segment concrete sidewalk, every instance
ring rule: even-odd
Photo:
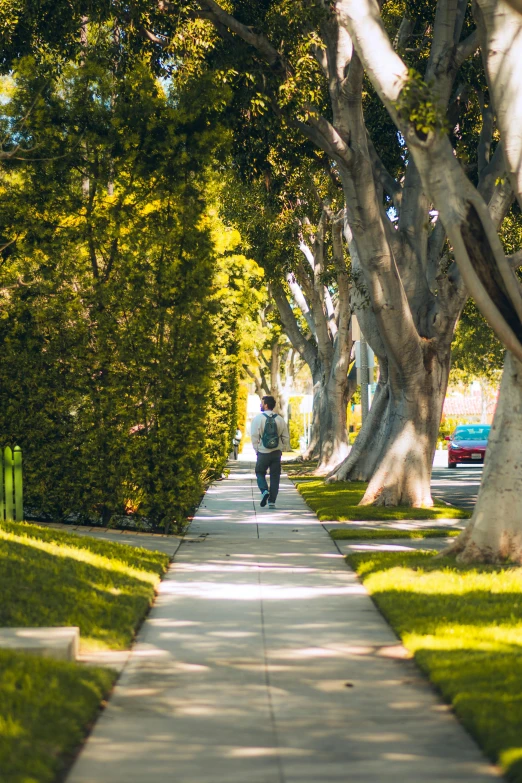
[[[68,783],[332,783],[382,783],[486,782],[498,777],[447,708],[441,704],[411,661],[404,660],[402,647],[336,549],[335,545],[289,481],[283,480],[276,512],[261,508],[251,464],[235,464],[230,478],[211,487],[172,565],[112,697],[69,776]]]

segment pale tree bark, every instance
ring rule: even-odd
[[[289,351],[289,346],[283,346],[278,342],[274,342],[271,348],[270,367],[270,393],[276,401],[276,411],[287,420],[288,416],[288,400],[286,392],[287,388],[282,378],[282,367],[286,365],[286,355],[283,360],[283,352],[288,355]]]
[[[522,207],[522,91],[521,86],[522,48],[522,15],[512,9],[504,0],[474,0],[474,15],[477,23],[488,83],[493,100],[497,123],[500,133],[508,172],[513,188]]]
[[[369,504],[428,506],[432,504],[430,485],[431,468],[449,370],[449,354],[453,328],[465,298],[463,290],[447,288],[445,297],[436,296],[429,286],[428,279],[432,272],[428,264],[429,237],[427,215],[429,207],[415,165],[408,166],[402,194],[398,232],[390,225],[380,200],[380,172],[374,165],[375,153],[369,146],[362,111],[362,68],[348,33],[334,16],[324,27],[323,36],[326,43],[330,74],[329,84],[335,130],[350,149],[336,156],[346,198],[348,218],[369,298],[372,315],[375,319],[387,362],[387,398],[371,459],[373,472],[362,503]],[[349,460],[337,476],[352,477]],[[355,444],[353,462],[360,451]],[[361,439],[368,436],[368,427],[361,434]],[[377,408],[377,413],[385,400],[384,395]],[[450,77],[444,74],[445,82],[451,83]]]
[[[327,479],[329,483],[337,481],[369,481],[376,469],[382,449],[388,420],[392,403],[388,381],[388,363],[384,346],[373,311],[369,305],[369,296],[363,277],[360,260],[350,227],[345,220],[345,237],[350,251],[352,284],[351,289],[351,309],[357,318],[365,338],[378,360],[379,368],[379,378],[370,411],[347,458],[335,468]]]
[[[510,260],[505,257],[496,232],[498,225],[454,158],[450,146],[441,134],[433,131],[421,135],[396,113],[397,100],[408,79],[407,69],[390,45],[376,9],[371,2],[347,3],[346,23],[355,39],[370,76],[390,113],[405,136],[428,193],[432,196],[453,246],[457,262],[470,292],[492,327],[508,349],[498,405],[486,458],[483,481],[473,516],[466,530],[445,553],[456,552],[464,561],[500,562],[508,558],[522,563],[522,521],[519,511],[519,500],[522,487],[522,467],[520,457],[520,436],[522,432],[522,289],[512,270]],[[521,90],[515,77],[518,61],[505,44],[507,40],[518,41],[520,34],[519,18],[500,2],[492,3],[479,1],[480,9],[479,20],[486,62],[490,89],[498,116],[502,118],[502,140],[513,185],[520,199],[519,125],[509,123],[509,105],[517,115]],[[499,49],[506,57],[499,59]]]
[[[263,396],[270,394],[270,389],[266,381],[264,373],[259,366],[254,370],[248,365],[244,363],[243,368],[246,373],[254,383],[256,393],[261,400]]]
[[[271,293],[278,309],[284,330],[294,349],[308,366],[312,377],[314,400],[311,435],[307,449],[302,458],[306,461],[318,456],[320,450],[319,401],[318,394],[321,384],[322,371],[316,344],[314,339],[305,336],[302,332],[284,289],[280,283],[273,283],[271,287]]]
[[[520,14],[522,14],[522,0],[506,0],[506,2],[509,6]]]
[[[472,519],[463,533],[452,546],[445,550],[444,554],[456,553],[461,562],[485,562],[502,563],[509,559],[522,564],[522,520],[520,510],[522,494],[522,464],[521,455],[522,433],[522,363],[507,352],[498,404],[489,438],[482,481]]]
[[[507,559],[522,563],[522,520],[519,510],[519,500],[522,487],[522,468],[520,458],[520,435],[522,431],[522,362],[507,352],[499,399],[488,444],[483,477],[472,519],[464,532],[449,550],[456,553],[461,561],[503,562]],[[520,66],[522,54],[522,14],[514,10],[517,4],[488,0],[478,0],[473,6],[479,32],[489,88],[492,96],[510,179],[518,201],[522,206],[522,87],[520,83]],[[512,269],[519,264],[510,259]]]
[[[267,317],[266,307],[258,312],[258,322],[261,333],[265,335],[265,343],[263,348],[254,348],[249,362],[243,362],[243,369],[246,374],[254,383],[256,394],[261,398],[268,395],[273,396],[276,401],[276,411],[283,416],[287,416],[288,400],[288,380],[286,376],[286,369],[293,367],[292,362],[288,363],[289,355],[294,353],[290,343],[285,341],[278,332],[270,333],[270,326]],[[285,370],[285,380],[283,380],[283,366]]]
[[[292,350],[289,345],[280,344],[279,336],[273,340],[268,349],[257,352],[257,364],[256,372],[246,365],[244,367],[245,371],[254,382],[257,393],[261,400],[263,396],[271,395],[276,401],[275,411],[286,418],[288,410],[288,403],[287,384],[283,381],[282,370],[286,365],[287,354]],[[264,355],[268,352],[269,356]]]

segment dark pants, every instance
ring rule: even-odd
[[[263,492],[269,489],[269,502],[275,502],[278,494],[281,472],[281,462],[282,450],[276,450],[268,453],[258,453],[255,470],[258,486],[261,492]],[[270,473],[270,489],[266,480],[266,474],[269,469]]]

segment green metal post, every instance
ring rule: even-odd
[[[22,451],[19,446],[15,446],[14,451],[14,485],[15,507],[15,515],[16,521],[23,521],[23,487],[22,464]]]
[[[5,506],[5,517],[6,521],[13,521],[13,457],[11,448],[8,445],[4,450],[4,460]]]
[[[0,448],[0,521],[3,521],[5,517],[4,496],[4,473],[3,454]]]

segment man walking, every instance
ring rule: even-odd
[[[257,456],[255,472],[258,486],[262,494],[260,506],[264,507],[268,503],[268,508],[275,508],[275,502],[278,494],[281,471],[281,462],[282,450],[290,450],[290,440],[287,426],[283,418],[274,412],[276,402],[273,396],[263,396],[261,403],[261,413],[255,416],[251,425],[251,441]],[[266,480],[266,472],[270,470],[270,489]]]

